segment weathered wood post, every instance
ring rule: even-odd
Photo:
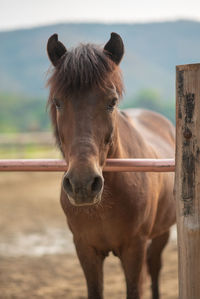
[[[175,188],[177,215],[178,237],[179,265],[179,299],[200,299],[200,64],[192,64],[177,66],[176,71],[176,163]]]

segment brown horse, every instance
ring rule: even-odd
[[[169,158],[174,157],[174,127],[167,119],[154,112],[133,109],[121,112],[116,108],[123,92],[123,87],[119,65],[124,53],[124,46],[121,37],[113,32],[110,39],[103,49],[91,44],[82,45],[68,52],[55,34],[49,38],[47,46],[48,55],[54,67],[53,72],[48,82],[50,89],[49,101],[51,116],[57,143],[68,165],[68,170],[63,176],[61,195],[61,203],[74,239],[76,250],[87,281],[88,299],[103,299],[103,261],[110,251],[120,258],[125,277],[127,288],[127,299],[141,298],[142,270],[146,258],[152,284],[152,295],[153,299],[159,298],[158,282],[161,265],[161,253],[168,241],[170,227],[175,221],[175,209],[172,191],[173,187],[173,175],[165,173],[101,173],[107,158]]]

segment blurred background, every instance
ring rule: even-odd
[[[177,0],[160,1],[156,0],[93,1],[43,0],[0,0],[0,159],[13,158],[59,158],[60,154],[54,145],[46,104],[48,91],[45,86],[50,66],[46,52],[46,43],[51,34],[58,33],[61,41],[70,49],[80,43],[97,43],[103,46],[108,40],[112,31],[119,33],[123,39],[125,46],[125,55],[121,65],[124,77],[125,93],[121,108],[134,107],[142,107],[158,111],[175,123],[175,66],[181,64],[196,63],[200,61],[200,2],[196,0],[185,2]],[[71,235],[67,228],[65,218],[59,204],[60,185],[62,174],[58,173],[0,173],[0,208],[1,212],[0,223],[0,298],[86,298],[85,282],[74,252]],[[177,298],[177,282],[176,249],[175,236],[165,252],[165,267],[162,278],[162,298]],[[113,256],[106,265],[106,298],[122,298],[124,294],[123,277],[117,261]],[[145,298],[149,298],[149,292],[145,290]],[[148,290],[149,281],[146,282]]]

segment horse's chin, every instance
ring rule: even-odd
[[[67,195],[69,201],[71,205],[78,207],[90,207],[98,205],[101,201],[102,193],[101,191],[100,194],[99,194],[89,201],[85,202],[80,200],[76,200],[68,195],[68,197]]]

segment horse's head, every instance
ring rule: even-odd
[[[102,169],[109,153],[112,153],[114,138],[116,138],[116,128],[115,124],[116,116],[116,106],[122,94],[123,87],[119,68],[118,66],[122,58],[124,51],[124,46],[121,38],[117,33],[112,33],[110,39],[103,49],[97,47],[89,44],[85,45],[81,45],[71,51],[66,50],[65,46],[59,41],[56,33],[49,38],[47,46],[48,55],[54,67],[53,73],[48,82],[50,89],[49,103],[50,107],[52,121],[54,128],[57,142],[68,165],[68,170],[63,179],[63,187],[71,203],[77,206],[90,205],[100,202],[104,183],[102,173]]]

